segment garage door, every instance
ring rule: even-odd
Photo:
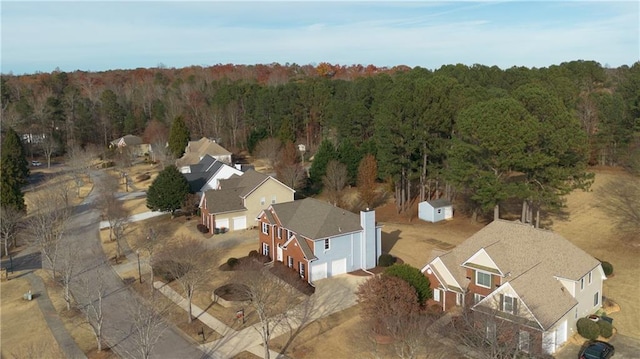
[[[240,216],[242,217],[237,217],[233,218],[233,230],[247,229],[246,222],[246,216]]]
[[[329,275],[330,276],[334,276],[346,273],[347,272],[346,267],[346,258],[345,258],[338,260],[334,260],[331,264],[331,271]]]
[[[555,346],[556,344],[555,350],[558,350],[562,344],[563,345],[567,340],[567,320],[564,320],[558,327],[557,331],[556,332],[556,339]]]
[[[216,228],[229,228],[229,219],[227,218],[223,219],[217,219],[215,220],[215,224]]]
[[[327,263],[319,263],[321,264],[316,264],[312,265],[311,270],[311,281],[314,281],[322,279],[327,278]]]

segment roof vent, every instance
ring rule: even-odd
[[[341,227],[338,227],[338,231],[341,232],[342,232]]]

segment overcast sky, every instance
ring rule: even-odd
[[[445,64],[481,64],[506,68],[513,66],[542,67],[573,60],[594,60],[609,66],[631,65],[640,59],[640,1],[551,1],[441,2],[429,1],[397,2],[261,1],[257,2],[175,1],[113,1],[39,2],[2,0],[1,5],[1,72],[17,74],[54,71],[57,67],[64,71],[84,70],[93,71],[163,66],[176,68],[193,65],[280,63],[317,64],[321,62],[385,66],[406,65],[435,69]]]

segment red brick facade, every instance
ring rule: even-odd
[[[269,258],[273,261],[281,261],[285,266],[289,266],[298,273],[301,274],[301,265],[304,266],[301,277],[309,282],[309,261],[305,258],[298,242],[298,238],[294,238],[288,245],[286,249],[281,247],[288,241],[289,231],[285,228],[281,227],[278,223],[273,225],[268,222],[264,215],[259,218],[258,226],[259,234],[259,245],[258,252],[264,255],[264,246],[267,245],[269,250]],[[282,248],[282,258],[278,260],[278,247]],[[268,233],[263,233],[266,228]]]

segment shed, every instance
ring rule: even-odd
[[[418,213],[420,219],[430,222],[438,222],[442,220],[451,219],[453,216],[453,212],[452,203],[445,199],[438,199],[436,200],[426,201],[419,203]]]

